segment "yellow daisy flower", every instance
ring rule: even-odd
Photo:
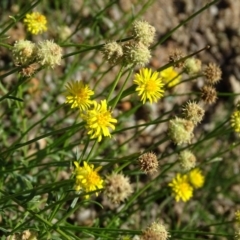
[[[240,133],[240,110],[237,110],[233,112],[231,116],[231,120],[229,121],[231,121],[231,125],[233,128],[235,132]]]
[[[172,193],[174,197],[177,202],[180,200],[184,201],[185,202],[192,198],[193,194],[193,187],[189,184],[188,180],[188,176],[186,175],[177,174],[175,178],[173,179],[171,183],[167,184],[172,188]]]
[[[112,123],[117,123],[117,119],[114,119],[111,114],[111,113],[108,109],[106,100],[102,100],[100,104],[95,101],[93,103],[93,109],[89,110],[85,113],[81,115],[82,117],[86,122],[86,126],[88,130],[88,134],[91,135],[91,139],[97,138],[99,143],[101,141],[103,136],[106,137],[111,137],[111,135],[109,129],[110,128],[114,130],[115,128],[114,124]]]
[[[43,32],[47,30],[47,25],[46,27],[47,21],[47,20],[45,16],[40,14],[39,12],[34,12],[30,14],[26,14],[26,16],[24,20],[24,22],[26,26],[28,31],[33,34],[35,35]]]
[[[67,103],[71,105],[71,108],[79,108],[81,112],[82,111],[88,110],[91,105],[93,104],[93,100],[90,100],[90,96],[91,96],[95,93],[91,90],[90,90],[89,86],[84,84],[82,81],[72,81],[68,83],[67,82],[66,89],[67,89],[66,94],[66,102],[64,103]]]
[[[136,88],[136,92],[137,90],[139,96],[141,96],[141,100],[143,103],[144,104],[148,99],[150,102],[151,103],[156,102],[162,97],[164,92],[163,87],[164,84],[162,82],[160,77],[159,79],[159,73],[157,72],[153,72],[152,74],[152,70],[147,68],[142,68],[141,70],[140,68],[140,73],[135,74],[135,76],[134,83],[139,86]]]
[[[94,170],[94,164],[88,165],[88,163],[84,161],[83,164],[84,164],[83,167],[80,167],[78,162],[75,161],[74,164],[76,167],[74,172],[75,176],[75,182],[74,189],[77,191],[83,190],[86,193],[98,190],[103,188],[103,179],[99,176],[98,171],[102,168],[101,166],[97,168]],[[89,198],[89,195],[86,195],[86,198]],[[98,194],[99,193],[96,193],[96,197]]]
[[[173,87],[179,83],[181,79],[181,76],[177,71],[176,72],[172,66],[168,68],[167,68],[160,72],[160,75],[162,78],[163,83],[169,88]]]
[[[200,188],[204,185],[205,179],[205,178],[202,174],[200,169],[196,168],[192,170],[188,173],[188,177],[189,181],[194,188]]]

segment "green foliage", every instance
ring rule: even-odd
[[[37,239],[121,239],[125,236],[133,237],[139,235],[153,222],[158,220],[164,224],[171,235],[171,239],[205,239],[209,236],[213,239],[232,239],[234,230],[232,223],[220,205],[229,200],[233,213],[239,197],[233,189],[239,183],[239,175],[235,168],[239,165],[239,137],[234,134],[229,122],[233,108],[234,93],[219,92],[217,96],[228,96],[230,100],[225,102],[220,99],[213,108],[203,104],[206,111],[205,120],[193,129],[195,136],[189,144],[177,146],[172,143],[168,133],[168,122],[176,116],[181,117],[182,104],[191,99],[200,102],[201,98],[200,90],[196,90],[195,78],[204,78],[202,72],[192,77],[181,71],[182,79],[178,85],[170,89],[166,88],[164,97],[154,104],[142,104],[133,84],[134,73],[140,70],[134,65],[110,66],[102,57],[101,50],[106,42],[113,40],[123,44],[132,40],[131,27],[134,20],[139,20],[154,2],[153,0],[138,0],[127,12],[121,8],[118,1],[55,1],[38,0],[28,4],[19,0],[12,5],[6,1],[1,1],[0,6],[5,11],[1,14],[0,35],[0,44],[3,57],[3,64],[0,75],[0,113],[1,119],[0,132],[1,136],[0,147],[0,231],[1,239],[10,239],[15,234],[20,234],[27,230],[38,234]],[[92,100],[98,101],[106,99],[108,104],[108,110],[117,121],[114,131],[110,129],[111,137],[105,137],[99,142],[90,136],[78,109],[72,109],[65,102],[66,91],[65,84],[71,80],[82,80],[96,92]],[[83,161],[103,168],[97,173],[104,180],[114,172],[122,174],[129,179],[134,192],[117,206],[110,203],[103,189],[90,192],[75,192],[74,160],[82,165]],[[23,71],[27,66],[14,66],[11,56],[11,50],[15,41],[19,40],[17,33],[34,42],[53,39],[63,50],[61,65],[52,69],[39,65],[31,76],[24,76]],[[200,168],[205,178],[205,185],[200,189],[194,190],[194,196],[187,202],[176,202],[168,185],[177,173],[185,174],[178,162],[178,153],[185,149],[191,150],[197,158],[197,167]],[[34,36],[27,32],[22,22],[26,14],[33,11],[40,11],[48,19],[47,32]],[[142,153],[155,151],[160,165],[156,174],[149,176],[140,170],[138,158]],[[151,49],[153,56],[158,45],[163,45],[175,31],[218,2],[214,0],[201,8],[187,19],[181,22],[152,45]],[[161,71],[175,64],[166,62],[156,70]],[[177,86],[188,86],[189,91],[178,93]],[[190,52],[183,60],[195,54]],[[84,198],[89,194],[90,199]],[[36,58],[32,63],[38,62]]]

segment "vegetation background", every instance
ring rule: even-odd
[[[38,239],[130,239],[135,238],[154,221],[161,220],[171,234],[171,239],[234,239],[234,231],[239,227],[234,221],[234,213],[240,206],[239,198],[240,192],[239,178],[240,154],[239,137],[232,132],[229,119],[239,99],[240,87],[240,1],[228,0],[215,1],[211,6],[210,1],[186,0],[155,0],[83,1],[79,0],[63,1],[59,0],[19,1],[0,0],[0,46],[0,98],[1,102],[0,147],[0,234],[3,239],[28,229],[38,233]],[[205,116],[203,121],[195,130],[194,140],[188,147],[194,150],[198,164],[205,177],[205,183],[187,203],[175,202],[167,183],[181,170],[177,162],[177,155],[181,149],[173,144],[167,136],[168,120],[180,114],[182,105],[189,100],[197,100],[199,89],[203,84],[203,76],[191,82],[185,82],[166,92],[164,97],[156,104],[142,105],[136,95],[122,96],[113,112],[118,119],[118,125],[111,138],[96,144],[85,137],[86,133],[82,128],[78,113],[65,104],[64,92],[66,83],[71,80],[82,80],[91,86],[100,100],[106,97],[119,70],[119,66],[111,66],[103,60],[99,45],[111,40],[117,40],[129,37],[132,24],[136,19],[144,19],[157,29],[155,43],[159,43],[152,50],[152,57],[148,66],[156,70],[168,63],[169,54],[178,47],[188,55],[210,45],[210,49],[201,52],[197,56],[204,64],[216,62],[222,70],[222,81],[217,85],[218,99],[216,103],[205,107]],[[96,197],[93,193],[89,200],[77,198],[73,190],[74,180],[72,173],[74,169],[73,161],[89,158],[94,165],[102,165],[101,176],[107,176],[114,170],[128,176],[134,189],[133,194],[118,207],[111,204],[103,193]],[[63,48],[64,54],[62,64],[54,69],[42,69],[20,86],[21,76],[15,70],[10,50],[4,47],[4,43],[11,45],[19,39],[27,39],[35,42],[45,39],[53,39]],[[40,12],[46,16],[48,29],[45,33],[34,36],[28,33],[24,27],[22,14],[29,12],[34,4],[33,10]],[[142,152],[155,151],[159,161],[159,172],[151,176],[144,174],[138,166],[138,157]],[[170,31],[207,4],[208,8],[168,35]],[[120,80],[113,97],[118,94],[128,72]],[[134,84],[130,81],[126,84],[126,89]],[[189,78],[184,74],[182,80]],[[135,73],[140,68],[134,68]]]

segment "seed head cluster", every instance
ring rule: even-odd
[[[141,240],[151,240],[149,239],[156,240],[166,240],[170,238],[170,235],[166,229],[166,227],[162,224],[159,222],[153,222],[147,229],[143,231],[140,237]]]
[[[147,174],[152,174],[156,172],[157,172],[158,168],[158,162],[157,157],[153,152],[149,152],[141,155],[138,160],[139,161],[140,169],[146,173]]]
[[[36,68],[36,64],[34,64],[34,61],[42,66],[45,66],[53,68],[56,66],[54,65],[60,65],[62,55],[62,51],[61,47],[52,41],[48,40],[45,40],[36,44],[30,41],[26,40],[19,40],[13,45],[12,52],[13,60],[15,64],[15,65],[19,66],[20,65],[28,65],[30,66],[25,66],[25,70],[24,68],[23,73],[25,76],[30,76],[35,72]]]
[[[214,85],[218,83],[221,79],[222,73],[221,69],[214,63],[209,63],[206,67],[203,73],[204,73],[204,74],[206,78],[206,83],[209,85]]]
[[[156,31],[154,27],[149,24],[148,22],[139,20],[133,23],[132,32],[133,37],[136,42],[140,42],[146,46],[148,47],[149,45],[153,43]]]
[[[62,53],[62,48],[51,40],[45,40],[40,42],[39,42],[37,46],[37,61],[43,66],[45,66],[53,68],[57,65],[60,65],[61,61]]]
[[[104,45],[102,49],[103,58],[111,64],[114,65],[118,63],[122,60],[123,52],[122,46],[116,42],[111,42],[104,44]]]
[[[210,105],[216,102],[217,98],[217,93],[215,88],[209,85],[206,85],[201,88],[201,98],[206,104],[210,104]]]
[[[186,105],[182,108],[182,111],[185,119],[191,120],[194,124],[195,125],[196,125],[202,121],[203,117],[205,112],[203,108],[201,107],[195,102],[188,101]]]
[[[135,65],[144,66],[149,62],[151,57],[151,53],[149,49],[150,44],[152,44],[154,40],[155,34],[155,28],[145,21],[135,21],[132,27],[131,32],[133,39],[127,42],[122,45],[114,41],[104,44],[101,50],[104,59],[113,65],[118,64],[122,64],[126,66],[130,66]]]
[[[35,43],[32,42],[27,40],[18,40],[20,41],[16,41],[12,49],[12,55],[14,63],[17,66],[22,65],[26,65],[32,62],[36,57],[36,47]]]
[[[129,42],[123,45],[123,53],[124,51],[123,60],[125,65],[136,65],[143,66],[150,62],[151,55],[150,50],[144,44],[140,42],[136,42],[132,41],[133,42]]]
[[[105,193],[108,198],[111,202],[115,204],[119,204],[129,197],[133,191],[132,187],[129,181],[129,178],[124,176],[123,174],[113,173],[112,174],[106,177],[105,186]]]

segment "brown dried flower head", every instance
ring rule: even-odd
[[[201,60],[191,57],[191,58],[186,59],[184,66],[184,69],[187,74],[191,75],[199,73],[201,70],[202,63]]]
[[[33,63],[26,67],[21,69],[21,72],[23,76],[30,77],[35,73],[38,67],[38,64],[37,63]]]
[[[184,150],[180,152],[178,158],[179,161],[181,166],[184,170],[189,170],[195,167],[196,163],[196,159],[195,155],[190,151],[188,150]]]
[[[151,55],[150,51],[143,43],[139,42],[136,42],[132,41],[123,45],[123,53],[124,63],[127,65],[136,65],[143,66],[150,62]]]
[[[209,63],[207,67],[205,69],[203,73],[205,75],[206,79],[206,83],[209,85],[214,85],[220,81],[222,76],[222,72],[220,68],[214,63]]]
[[[144,45],[148,47],[154,40],[156,29],[147,22],[146,21],[138,20],[133,23],[133,25],[132,34],[136,42],[140,42],[144,44]]]
[[[201,92],[201,98],[204,102],[208,104],[212,104],[216,102],[217,98],[217,94],[216,89],[211,86],[206,85],[202,87]]]
[[[184,60],[181,60],[184,56],[181,50],[177,49],[169,55],[169,63],[173,63],[173,66],[177,68],[182,68],[184,65]],[[180,60],[182,61],[179,61]]]
[[[133,191],[131,184],[129,182],[129,178],[124,176],[123,174],[112,173],[111,175],[106,177],[105,186],[105,191],[106,195],[112,203],[117,204],[118,204],[128,198]]]
[[[140,238],[142,240],[166,240],[170,238],[170,235],[166,229],[164,225],[158,222],[154,222],[145,230],[144,230]]]
[[[193,133],[194,125],[192,121],[185,119],[176,117],[176,118],[169,121],[169,125],[168,132],[170,138],[175,144],[180,145],[184,144],[185,143],[190,143],[192,138],[193,138]]]
[[[111,42],[104,44],[104,45],[102,49],[103,58],[111,64],[114,65],[118,63],[122,60],[123,52],[122,46],[116,42]]]
[[[204,109],[199,106],[196,102],[193,102],[189,101],[182,109],[182,110],[184,117],[185,118],[192,121],[194,124],[195,125],[196,125],[201,122],[205,113]]]
[[[152,152],[147,152],[149,153],[145,153],[140,156],[138,160],[139,160],[139,164],[142,171],[143,171],[147,174],[154,174],[152,173],[157,172],[158,166],[159,165],[158,162],[156,155]]]

